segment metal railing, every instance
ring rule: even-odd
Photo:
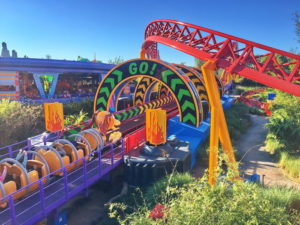
[[[108,145],[101,149],[98,148],[97,150],[82,158],[58,170],[53,172],[46,176],[20,189],[15,192],[0,199],[0,203],[8,202],[8,207],[0,211],[0,224],[34,224],[46,217],[46,215],[69,200],[82,192],[110,171],[123,162],[124,152],[124,140],[120,139],[117,143]],[[26,191],[32,186],[38,184],[38,189],[31,193],[29,193],[21,199],[14,202],[13,195],[24,190]],[[73,165],[77,166],[78,168],[70,172],[67,172],[67,168]],[[58,172],[62,172],[62,177],[55,176]],[[45,179],[49,183],[42,183]]]

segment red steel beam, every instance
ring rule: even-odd
[[[240,38],[202,27],[190,24],[172,20],[156,20],[148,24],[145,31],[145,39],[143,47],[146,51],[147,58],[159,59],[159,55],[157,47],[157,42],[181,51],[205,61],[209,60],[213,60],[219,68],[223,68],[229,72],[234,73],[276,89],[284,91],[300,97],[300,56]],[[286,61],[278,60],[283,57]]]

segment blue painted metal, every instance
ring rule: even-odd
[[[24,58],[8,58],[0,57],[0,70],[7,71],[24,71],[33,72],[37,71],[42,72],[86,72],[105,73],[111,69],[116,65],[112,64],[98,63],[90,62],[74,61],[62,60],[42,59]]]
[[[252,174],[248,180],[246,181],[250,182],[255,183],[260,183],[260,175],[258,174]]]
[[[223,95],[221,98],[222,106],[223,104],[223,109],[225,110],[231,107],[234,102],[235,99],[232,97],[228,95]]]
[[[20,99],[21,102],[33,104],[39,104],[55,102],[65,103],[74,102],[79,102],[85,100],[90,100],[94,99],[94,96],[88,96],[86,97],[79,97],[63,98],[59,98],[41,99]]]
[[[196,162],[197,154],[198,150],[203,142],[205,141],[209,134],[209,129],[210,125],[208,121],[209,120],[202,121],[202,122],[199,127],[195,127],[181,122],[179,120],[179,116],[176,116],[168,121],[168,137],[174,135],[180,140],[189,142],[189,147],[191,154],[191,169],[195,166]]]
[[[210,129],[210,114],[207,119],[201,122],[200,126],[198,127],[191,126],[187,124],[183,123],[179,121],[179,116],[176,116],[168,120],[168,137],[174,135],[179,139],[183,141],[188,141],[190,146],[189,146],[191,154],[191,169],[196,165],[197,155],[199,149],[206,139],[208,137]],[[224,95],[221,100],[222,102],[223,108],[226,109],[230,108],[234,101],[234,98],[230,97],[231,96]]]
[[[59,74],[57,73],[50,73],[52,74],[45,72],[47,73],[33,73],[33,76],[36,83],[36,85],[40,93],[40,96],[44,99],[49,99],[53,98],[55,91],[58,80]],[[44,91],[44,89],[41,81],[40,76],[44,76],[42,75],[49,75],[53,76],[53,80],[49,90],[49,94],[47,96],[46,93]]]
[[[41,75],[34,73],[33,75],[35,82],[37,88],[40,94],[40,96],[42,99],[46,99],[46,95],[42,86],[42,84],[39,76]]]
[[[67,225],[67,211],[65,210],[63,211],[58,213],[55,219],[54,224],[55,225]]]
[[[274,100],[276,96],[276,93],[268,93],[267,100]]]
[[[59,76],[59,74],[50,74],[53,76],[53,80],[50,88],[48,97],[49,99],[54,97],[54,95],[57,84]]]

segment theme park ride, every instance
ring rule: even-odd
[[[134,184],[139,184],[158,177],[163,172],[162,168],[167,170],[172,167],[179,171],[186,171],[195,165],[196,154],[202,142],[210,131],[209,183],[213,186],[216,182],[216,169],[218,161],[218,146],[219,140],[231,163],[235,161],[224,115],[223,109],[233,99],[224,96],[222,83],[215,75],[215,70],[221,68],[231,74],[235,74],[300,97],[300,57],[296,55],[198,26],[171,20],[158,20],[150,23],[145,29],[145,39],[139,58],[127,61],[112,68],[101,82],[97,90],[94,102],[94,117],[89,121],[63,129],[63,119],[58,104],[46,109],[48,113],[52,112],[52,124],[62,129],[42,138],[42,143],[32,142],[30,139],[1,149],[0,172],[1,176],[0,189],[0,220],[1,224],[33,224],[47,217],[66,202],[83,192],[86,193],[87,188],[120,165],[125,164],[127,181]],[[200,68],[194,68],[162,62],[159,58],[157,43],[166,45],[196,57],[207,62]],[[126,84],[136,78],[137,84],[134,93],[134,106],[119,112],[111,109],[117,109],[119,92],[126,88]],[[149,97],[153,88],[159,89],[156,99],[152,100]],[[278,61],[278,55],[289,59],[284,64]]]

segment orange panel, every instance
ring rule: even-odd
[[[57,103],[44,103],[45,122],[46,130],[49,131],[53,132],[62,130],[64,127],[64,120],[63,107],[62,103]]]
[[[150,144],[157,145],[164,144],[166,141],[166,136],[167,136],[166,132],[167,120],[166,111],[161,109],[146,109],[146,139]]]

